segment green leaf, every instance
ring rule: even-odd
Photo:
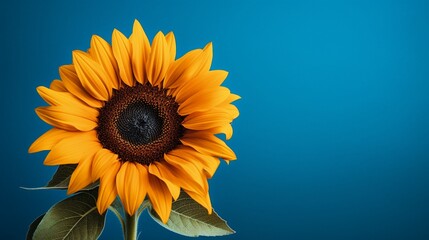
[[[67,189],[71,176],[77,166],[77,164],[68,164],[66,165],[60,165],[52,178],[47,184],[45,187],[50,188],[54,188]]]
[[[46,214],[44,214],[40,216],[36,219],[30,224],[29,229],[27,233],[26,240],[32,240],[33,238],[34,233],[38,226],[41,221],[45,215]]]
[[[206,209],[191,198],[186,193],[182,192],[178,199],[173,202],[170,217],[166,224],[162,223],[159,217],[153,209],[148,211],[151,217],[158,223],[169,230],[182,235],[191,237],[206,236],[221,236],[236,233],[227,225],[226,221],[221,218],[213,211],[213,213],[209,215]]]
[[[33,188],[25,188],[23,189],[30,190],[34,190],[55,189],[67,189],[68,187],[71,176],[77,166],[77,164],[68,164],[64,165],[60,165],[52,178],[47,184],[46,186]],[[89,185],[83,189],[81,190],[90,190],[95,188],[99,185],[98,181]]]
[[[54,205],[45,215],[34,232],[33,239],[38,240],[55,239],[59,240],[72,239],[97,239],[104,228],[105,214],[101,215],[98,212],[96,205],[97,189],[90,191],[81,192]]]

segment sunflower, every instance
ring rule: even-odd
[[[238,109],[231,103],[240,98],[221,85],[229,73],[222,70],[210,70],[212,59],[212,43],[207,44],[203,49],[195,49],[176,60],[176,44],[174,34],[158,32],[150,45],[150,43],[140,23],[136,19],[129,39],[116,29],[112,33],[112,46],[96,34],[92,37],[89,50],[85,52],[76,50],[72,54],[72,64],[61,66],[59,72],[61,80],[53,80],[49,88],[41,86],[37,88],[38,94],[50,105],[36,108],[36,113],[44,121],[53,127],[37,139],[29,148],[29,153],[50,150],[44,161],[45,165],[78,164],[71,176],[67,193],[72,194],[99,180],[97,206],[99,213],[104,213],[118,195],[128,215],[134,215],[146,196],[163,222],[167,222],[171,211],[172,204],[183,190],[211,214],[212,210],[207,179],[212,177],[219,165],[221,159],[227,161],[236,159],[235,153],[215,134],[225,134],[227,140],[232,136],[231,122],[239,115]]]

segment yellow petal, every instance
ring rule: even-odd
[[[231,103],[237,100],[241,99],[242,98],[238,95],[234,94],[230,94],[230,96],[228,98],[228,102]]]
[[[167,43],[164,36],[163,32],[158,32],[154,39],[152,43],[151,50],[148,60],[146,63],[146,70],[148,81],[154,86],[158,86],[164,78],[169,66],[170,62],[170,54]]]
[[[225,101],[207,111],[194,112],[186,116],[182,123],[190,125],[199,124],[203,125],[211,123],[211,124],[219,126],[219,124],[222,125],[225,123],[230,123],[239,116],[239,111],[237,107],[229,103],[227,98]],[[206,128],[198,128],[197,130],[204,129],[208,129]]]
[[[94,120],[94,115],[85,114],[81,112],[76,109],[59,106],[50,106],[48,107],[40,107],[36,108],[36,112],[39,117],[44,121],[49,124],[55,127],[71,131],[89,131],[97,127],[97,123]]]
[[[135,19],[133,27],[133,32],[130,38],[132,58],[132,65],[134,76],[138,82],[143,84],[145,81],[145,64],[149,56],[150,52],[150,44],[148,39],[140,23]]]
[[[48,104],[56,106],[62,106],[62,109],[66,109],[63,111],[76,115],[84,117],[96,122],[99,112],[95,109],[89,106],[74,96],[70,93],[66,92],[60,92],[44,87],[37,87],[37,91],[39,94]]]
[[[174,62],[176,55],[176,42],[175,37],[173,32],[170,32],[165,36],[166,40],[170,55],[170,63]]]
[[[125,37],[122,33],[115,29],[112,35],[112,47],[115,58],[118,65],[119,70],[119,74],[122,80],[126,85],[130,86],[134,86],[134,82],[132,70],[131,59],[131,48],[129,40]]]
[[[71,93],[75,96],[83,101],[90,106],[99,108],[103,106],[102,102],[94,98],[85,90],[80,81],[75,71],[75,69],[73,65],[64,65],[59,68],[59,72],[64,85],[70,93]]]
[[[100,214],[103,214],[115,199],[117,195],[116,184],[116,176],[118,171],[119,171],[121,164],[119,161],[116,161],[107,169],[101,177],[100,181],[100,185],[98,193],[97,203],[97,207]]]
[[[111,48],[110,44],[100,37],[94,34],[91,40],[91,56],[102,66],[108,77],[107,79],[102,79],[106,82],[109,82],[108,86],[111,86],[116,89],[119,89],[119,80],[117,76],[118,68],[116,61],[114,57],[112,48]]]
[[[190,176],[184,171],[170,164],[164,160],[165,161],[156,162],[152,163],[149,167],[149,172],[154,175],[163,180],[166,180],[163,182],[169,182],[175,185],[177,185],[184,189],[188,189],[192,190],[196,192],[204,193],[205,190]],[[172,194],[178,194],[174,188]]]
[[[241,99],[241,97],[235,94],[230,93],[228,96],[225,100],[215,107],[211,109],[208,111],[204,112],[204,114],[219,112],[220,113],[224,113],[228,114],[231,121],[239,116],[239,111],[237,107],[231,103],[237,100]],[[201,113],[197,113],[195,114],[199,114]]]
[[[177,200],[180,194],[180,186],[173,182],[174,180],[168,177],[168,175],[163,174],[163,171],[159,169],[158,165],[162,163],[157,162],[153,162],[155,163],[150,164],[148,168],[150,174],[152,174],[156,176],[163,181],[167,186],[174,200]]]
[[[213,209],[212,206],[209,194],[208,192],[202,196],[201,195],[201,194],[196,193],[192,191],[186,190],[184,191],[193,199],[201,205],[207,209],[209,215],[210,214],[211,214]]]
[[[102,66],[92,59],[87,53],[80,51],[73,51],[73,63],[77,74],[83,87],[85,87],[86,91],[92,95],[95,98],[99,100],[106,101],[109,99],[112,94],[113,82],[108,80],[109,76],[104,70]]]
[[[204,191],[208,190],[204,188],[204,182],[203,180],[204,178],[202,174],[203,169],[201,163],[192,159],[186,159],[186,156],[183,155],[184,151],[181,150],[183,149],[177,149],[175,152],[166,154],[164,155],[164,159],[170,164],[181,170],[176,174],[180,174],[183,178],[187,179],[187,181],[194,182],[200,186]]]
[[[143,201],[148,191],[149,183],[149,177],[148,168],[146,165],[136,164],[137,167],[139,171],[140,175],[140,194],[143,195]]]
[[[143,201],[146,195],[147,181],[148,183],[147,176],[148,174],[146,169],[138,163],[130,162],[125,162],[121,167],[117,174],[116,181],[116,185],[119,196],[124,206],[125,211],[130,215],[134,215],[134,214],[138,209]]]
[[[175,71],[181,72],[179,76],[174,80],[168,80],[169,82],[172,81],[170,88],[176,88],[182,86],[188,83],[186,82],[194,81],[194,78],[200,74],[204,73],[209,71],[211,65],[213,53],[212,55],[212,45],[210,42],[200,53],[196,55],[189,61],[185,61],[176,68],[179,68]]]
[[[236,156],[234,152],[225,144],[225,142],[217,138],[217,137],[210,133],[198,131],[198,132],[185,133],[184,137],[180,139],[183,144],[191,147],[203,154],[207,154],[211,156],[222,158],[226,160],[235,160]]]
[[[85,156],[85,158],[81,160],[71,176],[67,192],[67,194],[71,194],[76,192],[87,186],[93,182],[95,182],[94,181],[91,176],[92,161],[94,156],[94,153]]]
[[[238,108],[234,105],[230,104],[225,105],[227,106],[219,106],[223,109],[221,110],[224,110],[230,114],[230,118],[233,119],[237,118],[239,116],[239,112]]]
[[[188,74],[186,74],[189,79],[183,79],[184,82],[179,85],[184,85],[183,83],[187,81],[192,81],[192,79],[200,74],[207,72],[208,72],[211,66],[213,55],[212,43],[208,43],[204,48],[202,52],[195,60],[192,64],[187,70]]]
[[[228,124],[231,122],[230,115],[227,113],[218,111],[216,112],[209,111],[211,112],[196,112],[189,115],[185,117],[184,121],[182,123],[183,126],[188,129],[199,130],[203,130],[212,128]]]
[[[164,88],[175,88],[181,85],[182,83],[179,79],[186,78],[187,80],[188,76],[186,73],[187,69],[191,66],[196,59],[202,54],[203,50],[201,49],[196,49],[191,51],[190,51],[176,61],[172,63],[167,72],[163,84]]]
[[[207,112],[221,112],[226,113],[230,116],[231,121],[239,116],[239,111],[237,107],[230,103],[237,100],[241,98],[237,95],[233,94],[229,94],[227,98],[221,103],[214,108]]]
[[[110,150],[104,148],[102,149],[101,149],[95,154],[93,162],[92,175],[92,179],[97,179],[104,175],[105,172],[113,165],[117,162],[119,162],[118,157],[118,155],[111,152]]]
[[[179,114],[183,116],[188,115],[194,112],[207,111],[216,106],[222,102],[228,97],[230,93],[229,89],[222,87],[217,87],[213,89],[206,89],[201,91],[186,99],[183,103],[179,103],[180,105],[178,110]]]
[[[61,80],[53,80],[50,85],[50,88],[53,90],[63,92],[67,92],[67,89],[64,84]]]
[[[47,165],[75,164],[88,155],[94,154],[103,147],[99,143],[97,138],[96,131],[90,131],[88,132],[77,132],[72,136],[64,138],[53,146],[51,150],[45,159],[44,164]]]
[[[197,70],[196,74],[198,74],[201,72],[205,72],[209,71],[210,68],[212,63],[213,55],[213,46],[211,42],[204,47],[202,57],[203,58],[199,59],[201,61],[200,66],[201,67]]]
[[[156,176],[149,174],[149,183],[148,194],[153,208],[161,219],[164,224],[168,221],[171,211],[172,203],[172,197],[165,183],[156,177]]]
[[[215,70],[213,71],[203,72],[197,76],[195,76],[194,80],[186,82],[183,86],[179,86],[175,95],[177,102],[184,102],[188,98],[200,91],[208,88],[212,88],[220,86],[227,76],[228,72],[221,70]]]
[[[72,136],[76,134],[76,132],[71,132],[56,128],[53,128],[46,132],[42,135],[35,141],[33,143],[29,148],[29,153],[33,153],[45,150],[50,150],[56,144],[63,139]]]
[[[177,150],[170,151],[170,153],[168,154],[179,156],[190,161],[194,162],[196,166],[200,169],[204,169],[205,172],[207,177],[210,178],[213,176],[217,169],[220,163],[220,161],[218,158],[203,154],[199,153],[192,148],[187,146],[180,145],[177,149]]]
[[[210,84],[215,86],[219,86],[224,82],[227,77],[229,73],[227,71],[221,70],[211,70],[213,71],[209,71],[207,77],[206,81],[209,82],[210,82]]]
[[[231,125],[232,124],[227,124],[225,125],[224,125],[217,127],[205,130],[213,134],[217,134],[221,133],[225,134],[226,140],[232,139],[231,138],[233,134],[233,129]]]

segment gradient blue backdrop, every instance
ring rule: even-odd
[[[113,27],[129,35],[134,19],[139,19],[151,39],[159,29],[166,33],[173,30],[176,35],[179,56],[194,48],[200,48],[212,40],[214,45],[213,69],[225,69],[231,72],[225,85],[244,98],[237,103],[242,113],[234,123],[235,133],[229,144],[237,152],[238,160],[230,165],[223,164],[210,182],[213,205],[219,214],[227,220],[238,233],[221,239],[390,239],[429,239],[429,11],[427,1],[135,1],[120,3],[78,0],[61,3],[57,1],[18,1],[1,6],[1,106],[2,162],[0,178],[2,215],[0,239],[23,239],[30,222],[66,194],[60,191],[22,191],[18,186],[41,186],[50,178],[55,168],[43,166],[44,153],[27,155],[28,145],[50,127],[37,118],[33,108],[44,104],[35,91],[38,85],[48,86],[51,80],[58,78],[58,66],[71,63],[71,51],[75,49],[87,50],[92,33],[110,40]],[[160,227],[145,215],[141,221],[142,239],[185,239]],[[109,213],[102,239],[121,239],[121,231],[117,220]]]

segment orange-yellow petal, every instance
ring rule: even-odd
[[[208,43],[204,48],[201,54],[197,57],[193,63],[187,70],[189,79],[182,79],[186,81],[191,81],[192,79],[200,74],[207,72],[208,72],[211,66],[213,56],[213,52],[212,43]],[[186,82],[182,82],[182,84]]]
[[[73,136],[66,137],[53,146],[51,150],[45,159],[44,164],[48,165],[76,164],[77,163],[86,156],[94,153],[101,149],[102,147],[97,138],[96,131],[90,131],[88,132],[76,132]]]
[[[184,126],[190,129],[199,130],[210,128],[212,128],[223,125],[226,123],[230,123],[239,116],[239,110],[235,105],[228,103],[228,98],[224,102],[206,111],[194,112],[186,116],[183,122]]]
[[[53,90],[62,92],[66,92],[67,90],[67,89],[64,84],[61,80],[53,80],[50,85],[50,88]]]
[[[118,65],[119,70],[119,74],[122,80],[126,85],[130,86],[134,86],[134,82],[131,61],[131,45],[129,41],[122,33],[115,29],[112,35],[112,47],[115,58]]]
[[[195,182],[202,190],[206,191],[204,184],[204,178],[202,174],[203,167],[200,162],[196,161],[192,161],[192,159],[186,159],[182,153],[185,152],[181,149],[178,149],[174,151],[174,150],[167,154],[164,154],[164,159],[170,164],[181,171],[177,171],[177,174],[180,174],[182,178],[184,178],[191,182]]]
[[[74,109],[61,106],[51,106],[47,107],[40,107],[36,108],[36,112],[39,117],[44,121],[49,124],[55,127],[71,131],[89,131],[97,127],[97,123],[94,120],[94,116],[90,115],[84,115]]]
[[[221,70],[212,70],[214,71],[203,72],[197,76],[191,81],[188,81],[177,89],[175,96],[177,102],[183,102],[190,97],[200,91],[208,88],[212,88],[220,86],[227,76],[228,72]]]
[[[202,196],[202,195],[195,192],[189,190],[185,190],[186,193],[193,199],[205,208],[207,209],[209,215],[210,214],[211,214],[213,209],[212,206],[209,194],[208,192]]]
[[[231,138],[233,134],[233,129],[231,125],[232,124],[227,124],[225,125],[224,125],[217,127],[205,130],[213,134],[217,134],[221,133],[225,134],[226,141],[227,140],[231,139]]]
[[[119,171],[121,164],[119,161],[116,161],[104,172],[100,179],[100,185],[98,193],[97,203],[97,207],[100,214],[103,214],[115,199],[117,195],[116,184],[116,176],[118,171]]]
[[[234,152],[226,145],[224,141],[221,140],[212,134],[211,133],[203,132],[197,131],[199,132],[190,132],[186,133],[180,140],[184,145],[189,146],[193,148],[199,152],[203,154],[207,154],[211,156],[222,158],[226,160],[235,160],[236,156]]]
[[[168,188],[164,182],[156,177],[156,176],[149,174],[149,183],[148,194],[153,208],[161,219],[164,224],[168,221],[171,211],[172,203],[172,197],[170,192]]]
[[[222,112],[213,112],[209,111],[211,112],[196,112],[189,115],[185,117],[184,121],[182,123],[183,126],[188,129],[199,130],[203,130],[212,128],[228,124],[231,122],[230,116],[228,113]]]
[[[92,177],[93,179],[97,179],[104,175],[112,165],[114,165],[118,162],[118,155],[111,152],[110,150],[104,148],[102,149],[101,149],[95,154],[93,162],[92,173]]]
[[[169,178],[168,175],[163,174],[163,171],[160,170],[158,166],[158,165],[162,163],[157,162],[153,162],[155,163],[150,164],[148,168],[150,174],[152,174],[156,176],[163,181],[167,186],[174,200],[177,200],[180,194],[180,186],[177,185],[174,181],[174,179]]]
[[[213,71],[209,71],[207,75],[206,81],[210,83],[208,84],[215,86],[219,86],[224,82],[227,77],[229,73],[227,71],[223,70],[211,70]],[[203,74],[202,76],[204,76]]]
[[[39,137],[37,140],[35,140],[29,148],[29,153],[33,153],[52,149],[53,146],[63,139],[67,137],[74,136],[75,132],[66,131],[61,129],[56,128],[52,128]]]
[[[87,104],[92,107],[96,107],[98,108],[103,106],[102,102],[94,98],[85,90],[80,81],[76,73],[75,69],[73,65],[64,65],[59,68],[59,72],[62,80],[64,84],[68,91],[78,98],[85,102]]]
[[[131,53],[133,73],[135,78],[138,82],[143,84],[145,80],[145,64],[149,56],[150,52],[150,44],[148,39],[140,23],[136,19],[134,22],[132,35],[130,37],[131,49],[132,49]]]
[[[225,100],[229,96],[230,92],[228,88],[222,87],[215,87],[217,88],[207,89],[203,90],[186,99],[183,103],[179,103],[180,105],[178,110],[179,114],[183,116],[188,115],[194,112],[207,111],[216,106]]]
[[[67,192],[67,194],[71,194],[76,192],[87,186],[93,182],[95,181],[93,180],[91,176],[92,162],[94,155],[94,153],[90,154],[88,154],[81,160],[76,168],[73,172],[71,176]]]
[[[185,78],[187,79],[189,74],[185,74],[187,73],[186,71],[201,54],[202,54],[203,50],[201,49],[197,49],[190,51],[180,58],[172,63],[167,72],[163,83],[163,87],[166,88],[175,88],[181,85],[181,83],[180,79]]]
[[[156,162],[152,163],[149,167],[149,172],[159,178],[179,186],[184,189],[189,189],[197,192],[204,193],[204,188],[193,179],[185,172],[181,169],[174,166],[164,160],[165,161]],[[176,194],[175,190],[173,188],[173,194]]]
[[[231,121],[239,116],[239,111],[237,107],[230,103],[237,100],[241,98],[237,95],[233,94],[229,94],[229,96],[221,103],[214,108],[207,112],[221,112],[226,113],[231,116],[230,117]]]
[[[170,54],[167,43],[164,36],[163,32],[158,32],[154,39],[152,43],[151,49],[148,60],[145,65],[146,66],[146,70],[148,81],[154,86],[158,86],[164,78],[170,63]]]
[[[109,78],[103,80],[106,82],[107,80],[114,89],[119,89],[119,80],[117,76],[118,68],[116,61],[114,57],[112,48],[111,48],[110,44],[100,37],[94,34],[91,40],[91,50],[90,55],[101,65]]]
[[[49,104],[55,106],[61,106],[65,111],[75,115],[83,116],[91,120],[96,122],[99,111],[89,106],[77,98],[69,92],[60,92],[41,86],[42,87],[37,87],[37,91],[42,98]]]
[[[109,76],[104,70],[102,66],[90,57],[87,53],[80,51],[73,51],[73,62],[77,75],[79,78],[82,85],[90,95],[99,100],[106,101],[109,99],[112,94],[113,86],[113,81],[105,80],[109,78]]]
[[[241,99],[242,98],[238,95],[236,94],[232,94],[232,92],[228,98],[228,103],[231,103],[237,100]]]
[[[131,162],[124,162],[121,167],[117,174],[116,181],[116,185],[119,196],[124,206],[125,211],[130,215],[134,215],[134,214],[138,209],[145,198],[148,184],[148,176],[147,169],[143,166],[137,163]]]
[[[169,154],[178,156],[188,160],[189,161],[194,162],[194,163],[199,169],[203,169],[205,172],[207,177],[210,178],[213,176],[217,169],[220,163],[220,161],[218,158],[200,153],[190,147],[181,145],[177,149],[170,152]]]
[[[210,43],[201,51],[199,53],[192,56],[188,56],[186,60],[176,66],[177,70],[174,70],[181,74],[174,80],[167,80],[171,83],[170,87],[175,88],[186,85],[190,81],[194,81],[195,77],[202,73],[208,72],[210,68],[212,60],[212,44]]]
[[[175,60],[176,54],[176,42],[175,37],[173,32],[170,32],[165,36],[166,40],[170,55],[170,62],[173,62]]]
[[[213,55],[213,46],[211,42],[210,41],[203,49],[203,53],[200,60],[199,68],[196,72],[196,75],[202,72],[206,72],[209,71],[210,68],[212,63]]]

